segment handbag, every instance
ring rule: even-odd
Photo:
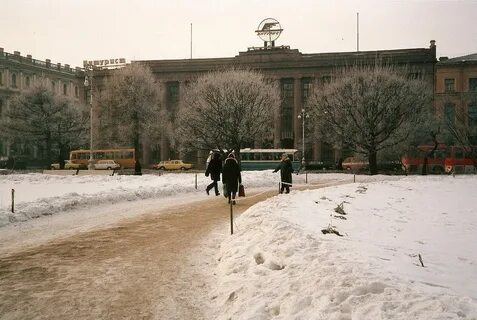
[[[238,196],[241,197],[245,197],[245,190],[243,185],[241,184],[239,185],[239,189]]]

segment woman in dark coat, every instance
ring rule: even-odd
[[[291,161],[289,158],[287,154],[283,154],[281,160],[280,164],[278,166],[273,172],[278,172],[276,171],[280,170],[281,178],[281,186],[280,193],[283,193],[284,189],[286,194],[290,192],[290,187],[292,187],[292,177],[293,169]]]
[[[212,159],[209,163],[206,170],[205,175],[208,176],[210,174],[212,182],[207,186],[206,191],[207,195],[209,195],[209,191],[214,187],[215,191],[216,196],[220,195],[217,182],[220,181],[220,175],[222,171],[222,162],[220,158],[220,154],[216,153],[215,152]]]
[[[228,199],[229,197],[229,204],[232,198],[232,204],[236,204],[234,200],[240,184],[242,183],[241,175],[241,171],[237,161],[236,160],[234,154],[231,153],[227,158],[223,167],[222,178],[223,182],[226,186],[227,191],[229,194]]]

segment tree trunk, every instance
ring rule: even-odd
[[[378,173],[377,162],[377,152],[375,151],[371,151],[368,157],[370,174],[372,175],[376,175]]]
[[[51,135],[49,132],[46,136],[45,143],[46,141],[46,155],[47,165],[47,169],[49,169],[51,165],[52,154],[52,146]]]

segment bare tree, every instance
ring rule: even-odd
[[[196,82],[190,84],[186,89],[180,108],[177,124],[176,143],[186,150],[210,150],[216,148],[223,150],[235,150],[236,156],[240,158],[239,149],[261,143],[272,136],[274,119],[277,114],[280,104],[280,98],[279,89],[276,83],[267,79],[260,73],[251,70],[235,69],[212,72],[199,77]]]
[[[65,154],[68,149],[74,146],[82,145],[85,141],[87,129],[87,111],[85,106],[76,103],[63,97],[55,95],[52,91],[48,89],[43,85],[39,85],[26,92],[14,97],[5,119],[1,125],[12,140],[30,144],[36,144],[42,146],[46,151],[46,158],[48,166],[53,158],[53,150],[58,153],[58,157],[61,163],[66,156]]]
[[[466,156],[471,158],[475,168],[477,168],[477,93],[473,92],[463,94],[462,99],[466,108],[456,110],[454,104],[449,101],[444,103],[444,108],[450,111],[449,113],[444,110],[443,120],[447,128],[455,143],[463,147],[466,153]]]
[[[377,156],[379,151],[392,147],[408,139],[413,130],[424,121],[423,111],[430,106],[432,99],[432,89],[422,79],[411,79],[403,72],[389,66],[377,65],[373,66],[353,67],[337,72],[330,83],[321,88],[315,89],[308,102],[309,109],[316,126],[318,133],[330,142],[339,145],[345,145],[354,152],[363,154],[368,157],[371,174],[377,174]]]
[[[157,140],[159,137],[162,121],[160,103],[158,91],[154,76],[149,68],[139,63],[133,63],[124,68],[117,70],[110,78],[105,80],[105,86],[101,93],[99,101],[99,119],[100,121],[97,140],[102,146],[133,146],[136,153],[136,161],[141,157],[141,146],[146,138],[152,141]]]

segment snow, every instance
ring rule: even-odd
[[[355,183],[351,174],[317,174],[308,176],[309,181],[346,181],[350,183],[311,190],[297,191],[296,186],[304,184],[304,175],[294,176],[295,186],[290,194],[277,195],[250,208],[234,221],[234,234],[223,239],[216,252],[217,262],[215,270],[203,269],[216,282],[210,295],[212,319],[477,319],[477,202],[477,176],[412,176],[408,177],[358,176]],[[37,241],[61,235],[61,231],[78,232],[150,210],[205,198],[204,188],[211,181],[202,174],[183,173],[175,174],[132,176],[59,176],[42,174],[0,175],[0,240],[5,248],[9,248],[9,241],[27,232],[38,234]],[[243,180],[249,193],[277,187],[278,174],[267,171],[243,172]],[[15,213],[11,213],[11,189],[15,189]],[[321,233],[330,227],[341,235]],[[340,204],[344,208],[345,216],[334,211]],[[61,225],[48,223],[53,218],[62,219]]]

